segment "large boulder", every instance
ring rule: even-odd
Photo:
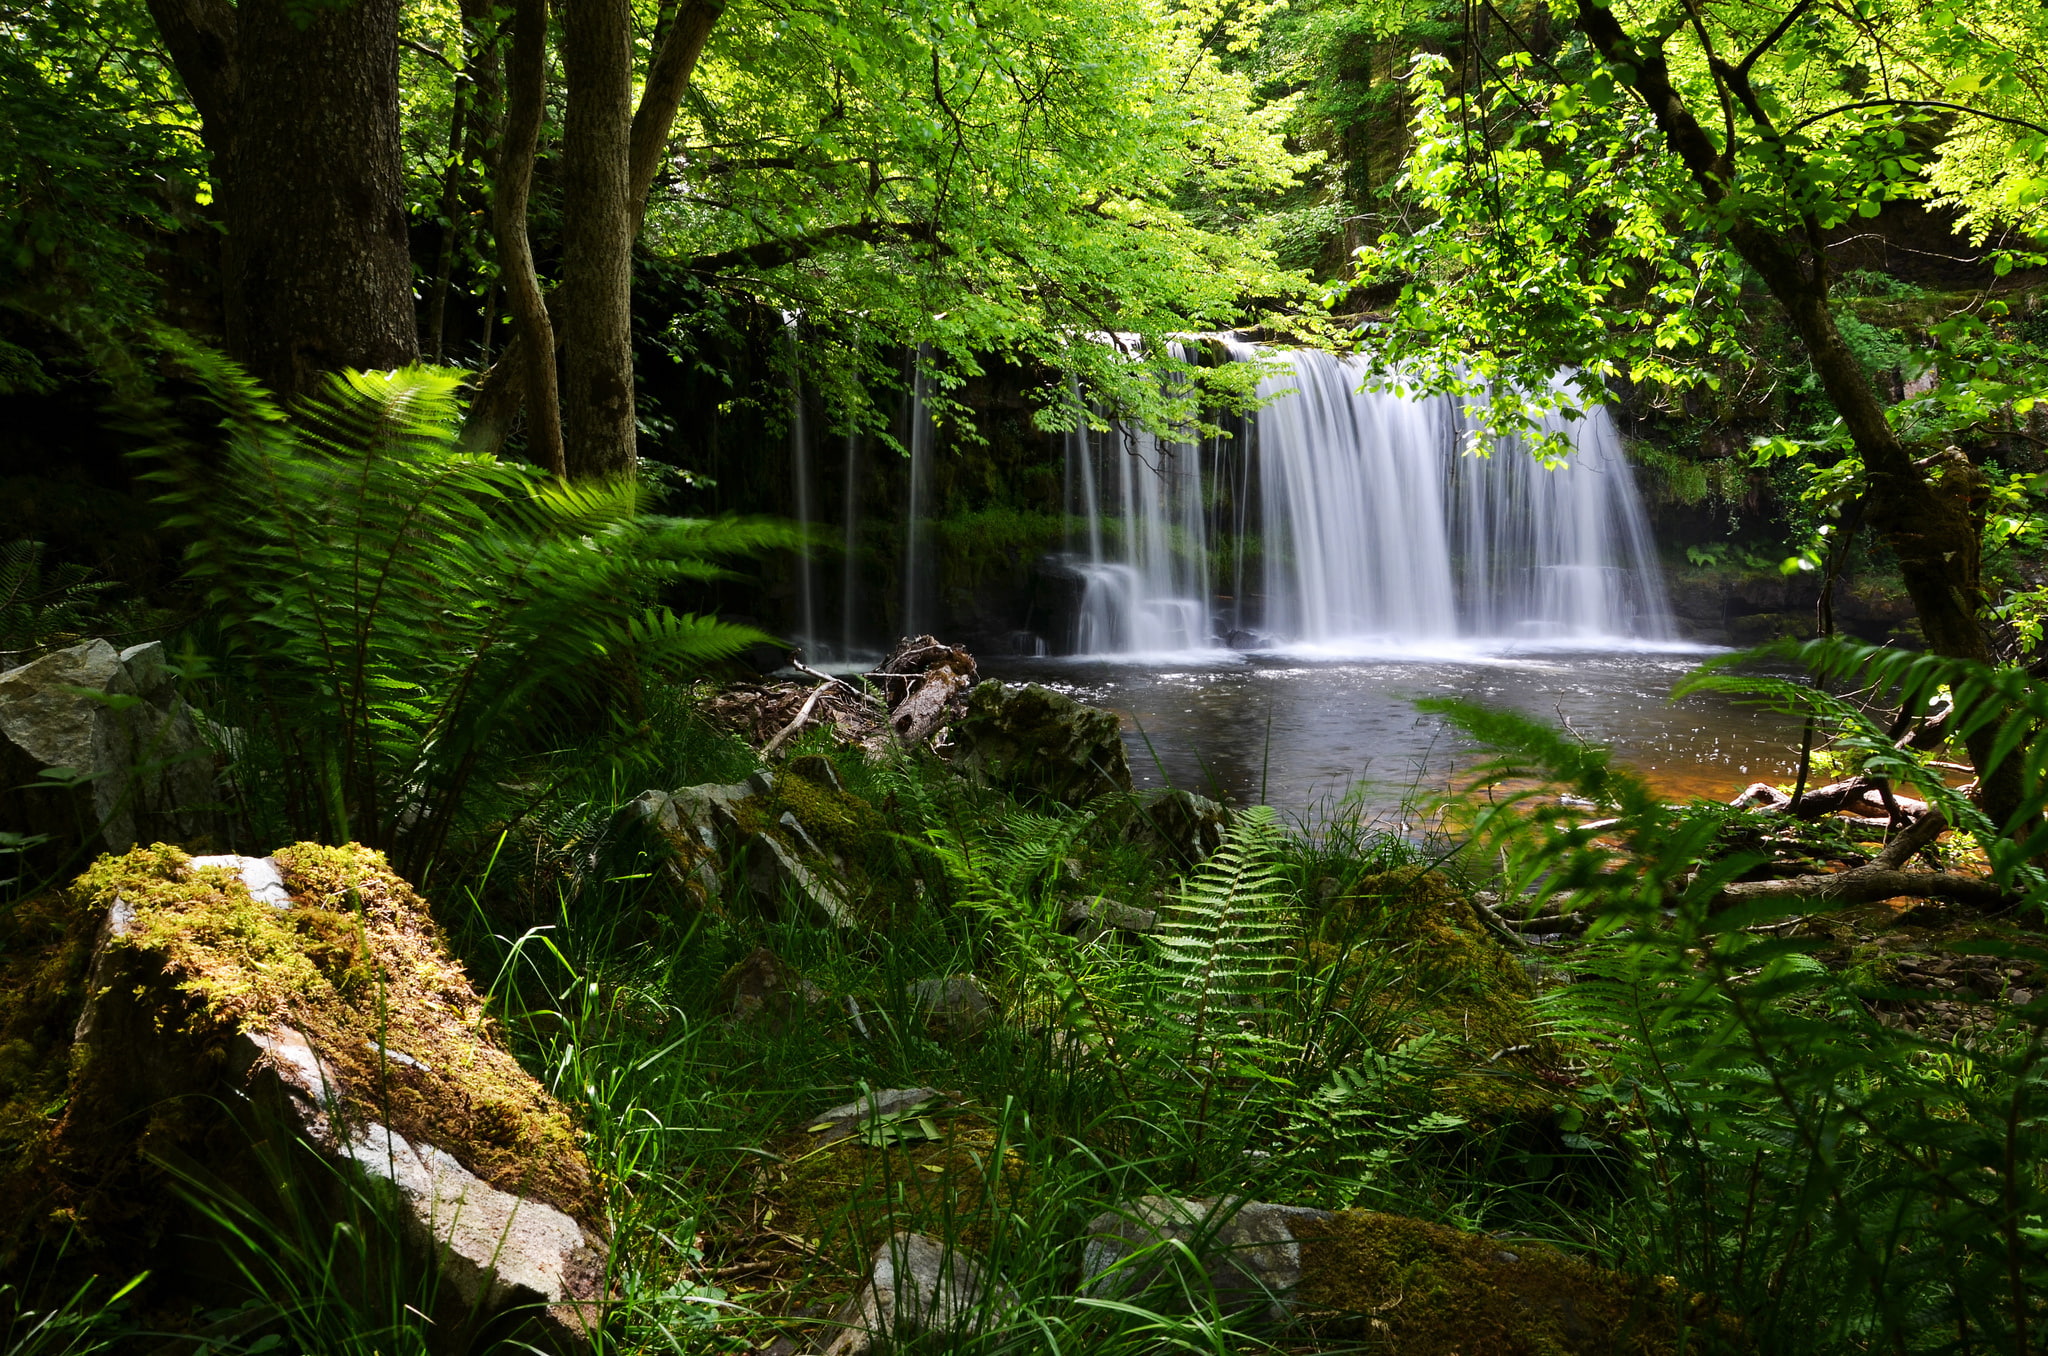
[[[29,968],[30,991],[0,997],[0,1105],[21,1112],[25,1096],[54,1097],[29,1116],[0,1117],[0,1269],[56,1221],[93,1247],[145,1256],[171,1288],[204,1289],[160,1241],[191,1230],[159,1165],[174,1162],[185,1179],[211,1182],[273,1214],[292,1200],[336,1211],[367,1192],[398,1218],[390,1265],[400,1274],[432,1266],[436,1331],[509,1324],[557,1349],[582,1350],[603,1310],[608,1247],[601,1189],[582,1151],[574,1118],[512,1058],[460,966],[449,957],[421,899],[372,850],[299,844],[266,858],[194,857],[162,845],[102,859],[60,900],[43,900],[46,949]],[[276,1143],[325,1160],[278,1183]]]
[[[1129,791],[1134,785],[1117,716],[1036,684],[1012,686],[991,679],[976,686],[968,696],[966,714],[953,725],[954,765],[973,780],[1026,797],[1077,805],[1104,794]]]
[[[50,837],[59,847],[102,846],[118,852],[151,840],[195,841],[213,831],[218,807],[212,753],[194,715],[184,703],[160,641],[118,649],[104,640],[90,640],[0,673],[0,830]]]

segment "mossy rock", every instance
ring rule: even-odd
[[[1312,916],[1306,959],[1314,971],[1335,982],[1342,1003],[1378,1007],[1396,1039],[1426,1038],[1442,1073],[1433,1090],[1442,1108],[1478,1122],[1548,1119],[1577,1081],[1566,1069],[1566,1051],[1544,1030],[1535,1008],[1535,988],[1526,971],[1483,922],[1474,903],[1443,874],[1413,867],[1362,877],[1348,893],[1324,903]]]
[[[1012,687],[992,679],[978,684],[969,695],[967,712],[953,727],[954,765],[971,779],[1020,797],[1076,805],[1104,795],[1131,791],[1133,783],[1119,721],[1113,712],[1089,706],[1035,683]]]
[[[850,1271],[857,1268],[897,1230],[949,1238],[981,1250],[988,1249],[998,1220],[1019,1210],[1030,1183],[1022,1155],[984,1115],[941,1096],[919,1105],[864,1118],[852,1132],[812,1133],[808,1126],[781,1146],[784,1162],[765,1168],[756,1188],[772,1200],[780,1231],[807,1240]]]
[[[1411,1356],[1656,1356],[1699,1349],[1699,1329],[1711,1325],[1726,1338],[1735,1332],[1732,1322],[1712,1319],[1701,1300],[1684,1295],[1670,1279],[1634,1277],[1598,1267],[1544,1245],[1490,1237],[1400,1216],[1352,1209],[1325,1220],[1304,1220],[1293,1230],[1301,1248],[1301,1282],[1296,1292],[1297,1312],[1320,1333]],[[1681,1348],[1681,1331],[1689,1327],[1694,1336]]]
[[[24,1207],[4,1241],[19,1247],[41,1230],[74,1231],[87,1247],[145,1248],[173,1213],[159,1159],[183,1159],[233,1179],[232,1144],[246,1141],[226,1111],[283,1047],[304,1053],[297,1071],[315,1090],[298,1094],[313,1135],[344,1145],[374,1123],[412,1145],[438,1150],[487,1187],[583,1221],[602,1218],[601,1190],[582,1152],[576,1122],[513,1058],[418,895],[371,849],[299,844],[260,861],[230,857],[210,865],[162,844],[101,859],[67,891],[10,920],[16,934],[43,932],[41,952],[9,953],[7,969],[32,972],[0,1017],[10,1058],[0,1067],[5,1196]],[[253,893],[246,866],[275,874]]]

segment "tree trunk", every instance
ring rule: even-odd
[[[563,137],[563,292],[574,301],[562,313],[560,383],[567,469],[575,477],[631,474],[637,461],[630,313],[633,230],[629,170],[632,115],[632,15],[629,0],[565,0],[562,45],[567,97]]]
[[[637,111],[633,114],[628,134],[627,193],[627,233],[623,246],[630,306],[630,255],[641,228],[650,187],[657,178],[673,123],[710,33],[726,8],[725,0],[684,0],[659,36]],[[526,397],[529,364],[516,334],[499,359],[479,380],[461,438],[468,450],[495,454],[501,447]],[[551,299],[551,312],[568,326],[583,304],[565,266],[565,277]],[[571,71],[571,121],[575,120],[577,74]],[[576,474],[604,474],[606,468],[578,468]],[[616,57],[621,48],[608,39],[606,49]],[[573,203],[575,189],[565,184],[565,195]],[[567,345],[566,329],[557,338]],[[630,84],[630,64],[623,77]],[[628,327],[628,361],[630,365],[630,331]],[[176,3],[180,0],[154,0],[158,3]],[[207,0],[182,0],[196,5]],[[624,56],[630,62],[630,42]],[[570,51],[565,43],[565,64]]]
[[[317,389],[323,374],[342,368],[392,368],[418,361],[401,155],[398,62],[399,0],[352,0],[348,5],[306,8],[281,0],[242,0],[236,9],[239,80],[224,247],[227,334],[230,352],[279,397],[291,400]]]
[[[508,73],[507,115],[493,205],[503,279],[524,348],[533,416],[530,422],[532,458],[559,476],[565,473],[564,440],[553,355],[555,345],[553,331],[533,261],[527,226],[527,209],[533,166],[546,97],[547,0],[517,0]]]

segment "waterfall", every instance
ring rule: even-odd
[[[1669,637],[1672,625],[1640,500],[1609,415],[1598,406],[1570,422],[1552,416],[1546,429],[1567,433],[1575,449],[1565,467],[1543,467],[1520,438],[1499,439],[1480,456],[1469,450],[1475,434],[1467,401],[1451,397],[1410,399],[1385,391],[1362,391],[1364,366],[1318,350],[1287,352],[1287,368],[1262,380],[1260,395],[1278,396],[1257,415],[1264,561],[1264,631],[1287,642],[1317,645],[1425,643],[1459,638],[1597,643]]]
[[[1162,653],[1207,648],[1215,644],[1210,614],[1208,524],[1202,448],[1198,444],[1159,438],[1147,431],[1113,424],[1098,437],[1087,428],[1085,411],[1076,411],[1080,422],[1066,438],[1066,513],[1085,525],[1083,540],[1073,543],[1066,561],[1081,583],[1073,642],[1079,653]],[[1106,534],[1105,519],[1115,526]]]
[[[925,574],[931,570],[926,539],[930,472],[934,431],[928,407],[929,392],[926,351],[921,345],[912,359],[908,436],[909,476],[906,515],[902,633],[908,635],[923,634],[921,628],[929,624],[923,602],[933,591]]]
[[[841,638],[838,659],[849,660],[854,655],[857,641],[858,559],[858,525],[859,473],[861,442],[859,433],[847,433],[844,442],[843,506],[843,567],[840,607]]]
[[[1067,510],[1086,526],[1065,559],[1081,581],[1072,646],[1077,653],[1126,654],[1199,649],[1256,626],[1258,644],[1397,647],[1463,641],[1601,644],[1669,638],[1674,629],[1633,476],[1606,410],[1596,407],[1574,421],[1551,416],[1545,431],[1565,433],[1574,448],[1566,466],[1547,469],[1518,438],[1496,439],[1476,455],[1477,428],[1468,399],[1364,391],[1364,365],[1317,350],[1292,350],[1258,388],[1266,403],[1248,423],[1243,445],[1206,454],[1202,448],[1115,426],[1098,443],[1084,430],[1067,435]],[[1212,572],[1208,530],[1211,491],[1228,491],[1233,557]],[[1249,344],[1224,345],[1238,361],[1266,355]],[[1248,567],[1246,546],[1256,527],[1258,561]]]
[[[811,456],[795,323],[792,319],[789,329],[792,347],[790,447],[797,524],[804,535],[797,548],[797,575],[800,627],[797,638],[799,644],[815,658],[818,641],[814,570],[809,535],[814,518],[814,507]]]

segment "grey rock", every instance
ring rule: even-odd
[[[823,1004],[825,993],[766,947],[757,947],[722,976],[717,991],[717,1002],[732,1023],[760,1023],[776,1031],[785,1028],[798,1014]]]
[[[1145,793],[1135,805],[1126,829],[1126,840],[1171,860],[1178,869],[1190,870],[1216,851],[1235,816],[1222,804],[1180,788],[1165,788]]]
[[[1018,794],[1076,805],[1101,795],[1131,790],[1132,777],[1118,719],[1112,712],[1089,706],[1037,684],[1010,686],[991,679],[971,689],[965,715],[951,727],[955,766],[970,779]]]
[[[957,1036],[976,1034],[986,1029],[998,1015],[997,1005],[972,975],[956,975],[940,978],[930,978],[914,982],[909,989],[909,997],[915,1009],[947,1034]]]
[[[1110,931],[1142,936],[1158,930],[1158,911],[1124,904],[1099,897],[1092,900],[1070,900],[1064,907],[1062,917],[1068,931],[1099,936]]]
[[[864,1124],[886,1117],[902,1114],[922,1104],[944,1101],[944,1094],[927,1087],[875,1090],[853,1101],[826,1109],[804,1122],[807,1131],[818,1137],[812,1148],[825,1146],[853,1136]]]
[[[1301,1251],[1293,1230],[1300,1222],[1332,1218],[1329,1211],[1243,1200],[1192,1200],[1152,1195],[1101,1215],[1090,1223],[1082,1261],[1087,1293],[1100,1296],[1145,1294],[1147,1304],[1162,1305],[1204,1287],[1213,1289],[1220,1305],[1231,1310],[1263,1309],[1276,1323],[1288,1317],[1292,1292],[1301,1282]],[[1200,1276],[1183,1274],[1188,1254],[1199,1260]]]
[[[719,879],[737,879],[770,902],[793,896],[805,902],[825,921],[835,926],[852,926],[858,919],[841,889],[829,877],[830,860],[795,816],[785,810],[777,822],[778,833],[749,831],[741,813],[742,803],[774,793],[774,773],[764,769],[753,773],[742,783],[689,786],[670,793],[648,791],[622,811],[666,834],[703,849],[704,858],[694,851],[677,855],[691,858],[687,868],[709,895],[716,893]]]
[[[100,846],[119,852],[146,841],[190,842],[218,828],[212,754],[199,722],[180,696],[161,643],[153,642],[118,651],[104,640],[92,640],[50,654],[0,674],[0,828],[51,836],[61,847]],[[62,770],[71,775],[54,779],[46,774]]]
[[[842,1329],[825,1350],[825,1356],[863,1356],[926,1336],[955,1337],[980,1332],[997,1324],[1017,1308],[1018,1298],[1008,1287],[985,1276],[977,1258],[923,1235],[899,1231],[876,1250],[866,1280],[836,1320]]]
[[[660,852],[664,876],[703,904],[717,897],[720,887],[718,836],[708,816],[685,818],[685,803],[669,792],[651,788],[624,807],[614,819],[614,832],[641,832],[654,839]]]

